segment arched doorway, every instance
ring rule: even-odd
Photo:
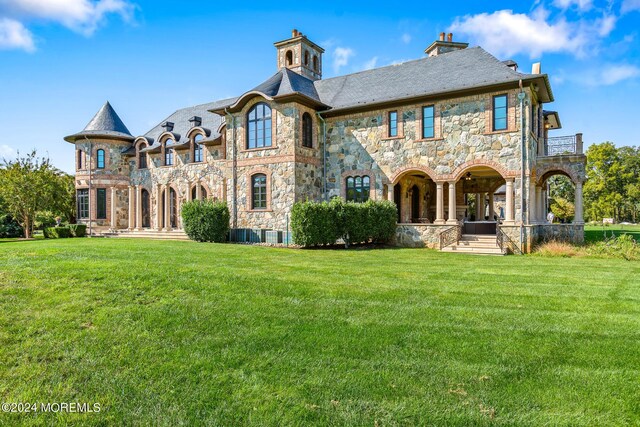
[[[394,201],[397,207],[398,220],[397,218],[398,223],[402,222],[402,209],[401,211],[402,205],[402,189],[400,184],[399,183],[394,186]]]
[[[420,222],[420,218],[422,217],[420,207],[420,197],[421,199],[420,188],[416,185],[411,186],[411,220],[415,223]]]
[[[570,223],[581,224],[584,222],[582,208],[582,183],[565,170],[559,169],[553,169],[544,171],[535,184],[530,190],[533,209],[529,214],[531,222],[536,223]]]
[[[142,220],[142,228],[150,228],[150,196],[149,192],[144,188],[141,193],[141,198]]]
[[[497,226],[500,221],[500,207],[504,208],[507,204],[506,195],[506,180],[501,173],[490,165],[471,165],[457,173],[458,180],[456,184],[457,193],[463,202],[463,206],[457,206],[457,217],[463,221],[463,234],[482,235],[480,234],[495,235],[497,230]],[[513,204],[513,193],[508,203]]]

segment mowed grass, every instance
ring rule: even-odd
[[[605,225],[593,226],[585,225],[585,243],[592,243],[623,234],[629,234],[638,242],[640,242],[640,225],[624,225],[617,224],[613,225]]]
[[[633,425],[640,424],[640,264],[615,259],[469,256],[410,249],[364,250],[296,250],[250,246],[114,239],[73,239],[0,244],[0,399],[4,402],[100,402],[100,414],[0,414],[1,425],[319,425],[555,425],[578,426]]]

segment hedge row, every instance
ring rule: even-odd
[[[230,213],[226,203],[208,200],[196,200],[185,202],[182,206],[181,213],[184,231],[190,239],[200,242],[223,242],[226,240],[229,230]]]
[[[397,209],[395,203],[388,201],[368,201],[364,203],[345,202],[341,199],[335,198],[330,202],[299,202],[293,205],[291,216],[291,223],[294,243],[305,247],[334,244],[341,238],[347,247],[351,244],[374,242],[379,243],[387,243],[393,236],[396,229]]]
[[[51,227],[47,227],[43,228],[43,233],[45,238],[59,238],[82,237],[86,237],[86,230],[87,226],[84,224],[72,224],[67,226]]]

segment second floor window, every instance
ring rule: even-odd
[[[311,148],[313,147],[313,124],[312,119],[310,114],[305,112],[302,118],[302,144],[304,147]]]
[[[170,148],[167,148],[165,152],[165,164],[166,166],[170,166],[173,165],[174,161],[174,150]]]
[[[252,176],[251,182],[252,186],[252,205],[251,203],[252,209],[267,209],[267,193],[266,174],[257,174]]]
[[[434,138],[435,135],[434,130],[434,106],[425,106],[422,110],[422,138],[426,139],[429,138]]]
[[[350,176],[346,178],[346,200],[360,203],[361,202],[365,202],[369,199],[370,191],[370,180],[369,176]]]
[[[146,148],[146,144],[141,144],[138,149],[138,157],[139,163],[138,165],[139,169],[143,169],[147,168],[147,156],[146,152],[141,152],[142,149]]]
[[[493,131],[503,130],[507,130],[507,95],[493,96]]]
[[[195,162],[203,162],[204,158],[203,157],[203,147],[200,143],[200,142],[203,138],[201,134],[197,134],[194,138],[194,151],[193,160]]]
[[[252,108],[247,115],[247,149],[261,148],[266,147],[271,147],[272,143],[272,130],[271,132],[272,118],[271,109],[266,103],[259,103]]]
[[[84,154],[82,150],[78,150],[77,155],[77,169],[79,170],[83,169],[83,154]]]
[[[388,113],[388,121],[389,125],[388,134],[389,137],[394,137],[398,136],[398,115],[397,111],[392,111]]]
[[[105,152],[103,149],[99,149],[98,151],[97,149],[97,168],[100,169],[104,169],[105,167]]]

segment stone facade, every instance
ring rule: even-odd
[[[95,226],[113,231],[147,228],[166,230],[173,228],[170,219],[177,215],[175,227],[180,228],[180,205],[196,196],[226,201],[230,208],[233,228],[286,229],[294,202],[308,200],[320,201],[336,197],[347,198],[348,180],[367,178],[369,199],[395,201],[400,211],[396,245],[419,247],[439,247],[439,233],[464,220],[492,218],[504,213],[503,231],[520,244],[520,225],[526,229],[522,249],[527,252],[539,236],[579,240],[581,223],[558,232],[554,226],[544,230],[546,178],[557,173],[568,175],[579,188],[584,180],[584,157],[580,151],[570,156],[544,156],[547,131],[542,127],[543,107],[537,85],[522,86],[516,81],[449,93],[430,94],[405,100],[400,92],[397,99],[334,110],[313,95],[300,95],[322,77],[322,49],[295,30],[291,39],[276,43],[278,64],[309,79],[301,82],[286,72],[280,72],[258,88],[234,99],[179,111],[144,136],[133,138],[116,116],[112,121],[120,123],[119,129],[87,127],[84,132],[66,138],[76,144],[78,158],[86,157],[76,174],[77,189],[87,188],[89,179],[87,160],[90,164],[92,188],[107,188],[108,219],[95,219],[95,206],[90,207]],[[248,142],[248,115],[262,104],[270,111],[269,146],[250,149]],[[266,206],[253,207],[252,178],[258,174],[266,176]],[[440,40],[428,54],[437,57],[465,48],[466,44]],[[495,98],[506,95],[504,130],[494,130]],[[433,136],[423,137],[423,110],[433,108]],[[103,149],[107,152],[105,169],[96,169],[95,150]],[[202,142],[204,159],[194,163],[194,149]],[[391,112],[397,115],[397,134],[390,131]],[[173,149],[173,164],[166,165],[165,153]],[[311,121],[310,128],[304,128],[304,115]],[[312,62],[304,63],[307,54]]]

